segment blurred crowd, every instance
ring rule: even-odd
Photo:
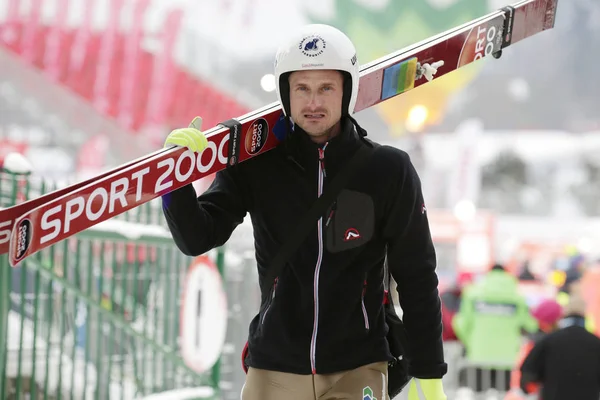
[[[460,362],[455,369],[459,387],[468,388],[474,393],[493,391],[500,393],[505,400],[533,399],[592,399],[597,400],[600,396],[600,302],[600,262],[590,259],[571,248],[567,248],[562,256],[555,259],[544,276],[535,275],[526,260],[516,271],[497,263],[485,275],[459,274],[453,285],[442,291],[444,339],[448,343],[461,344]]]

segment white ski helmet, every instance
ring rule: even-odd
[[[290,112],[289,89],[288,77],[290,72],[305,70],[338,70],[344,73],[343,104],[342,114],[352,115],[358,95],[359,77],[359,67],[355,47],[351,40],[341,31],[329,25],[321,24],[311,24],[303,27],[280,46],[277,52],[275,62],[275,78],[277,94],[282,105],[285,115],[289,116]]]

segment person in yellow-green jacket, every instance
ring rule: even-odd
[[[457,336],[465,348],[467,361],[472,368],[461,372],[466,373],[474,370],[476,377],[474,390],[479,391],[489,389],[482,387],[482,376],[485,372],[491,375],[491,387],[504,391],[508,390],[510,381],[510,373],[518,356],[519,350],[523,341],[522,331],[535,332],[538,328],[538,323],[531,314],[524,297],[518,292],[518,280],[506,271],[502,265],[496,264],[480,281],[467,288],[464,292],[459,311],[453,320],[453,327]]]

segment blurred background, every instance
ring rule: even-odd
[[[6,165],[0,179],[0,206],[6,207],[91,176],[160,148],[170,130],[187,125],[195,115],[203,116],[205,129],[276,100],[272,63],[280,36],[304,24],[318,21],[339,27],[355,42],[361,65],[509,4],[501,0],[0,0],[0,164],[11,151],[23,154],[32,165],[31,175],[13,174]],[[534,277],[519,289],[532,307],[563,289],[567,277],[591,275],[600,265],[600,81],[596,76],[600,55],[600,2],[593,0],[560,0],[555,28],[508,48],[500,59],[485,59],[356,115],[373,140],[407,150],[421,175],[437,254],[442,291],[460,289],[484,276],[495,262],[517,277],[526,269]],[[13,270],[3,266],[0,324],[6,346],[0,358],[0,398],[17,398],[26,392],[32,398],[140,398],[168,390],[202,386],[206,392],[165,398],[238,398],[244,376],[238,363],[250,320],[258,310],[251,226],[241,226],[227,245],[198,261],[181,256],[173,245],[156,201],[105,224],[53,247]],[[208,304],[186,317],[184,306],[191,291]],[[187,289],[186,277],[193,272],[198,264],[201,286]],[[185,347],[187,330],[197,342],[191,350]],[[199,191],[210,182],[210,177],[196,184]],[[220,317],[210,314],[211,309],[223,310]],[[196,329],[185,325],[200,320]],[[595,297],[592,288],[585,299]]]

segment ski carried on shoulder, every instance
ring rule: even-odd
[[[162,149],[134,160],[103,173],[99,175],[77,183],[64,188],[58,189],[29,200],[9,208],[0,209],[0,254],[4,254],[8,252],[9,247],[10,237],[15,220],[26,213],[42,205],[62,196],[75,191],[80,188],[100,180],[121,170],[151,157],[156,154],[166,151],[166,149]]]
[[[223,169],[230,167],[271,150],[284,138],[286,130],[280,103],[274,103],[235,119],[228,120],[205,132],[209,146],[200,154],[178,147],[160,150],[105,173],[97,177],[7,209],[0,210],[0,255],[8,251],[10,264],[15,266],[26,257],[110,218]],[[355,113],[413,89],[484,57],[500,57],[504,48],[543,31],[553,28],[558,0],[524,0],[381,58],[361,67],[359,89]],[[10,233],[10,244],[7,239]]]

